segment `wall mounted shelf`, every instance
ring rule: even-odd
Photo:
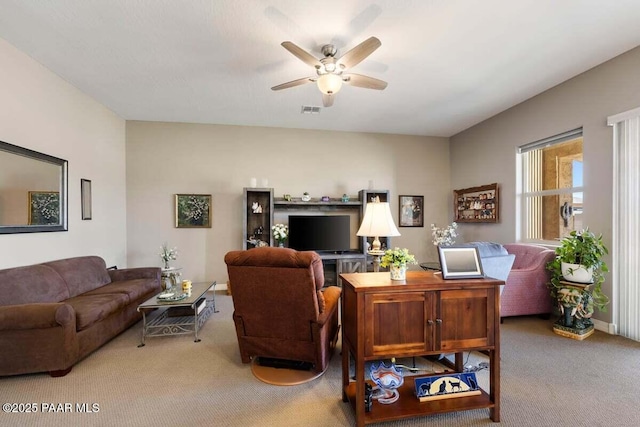
[[[453,191],[454,213],[454,221],[460,223],[497,223],[499,219],[499,192],[498,183],[456,190]]]

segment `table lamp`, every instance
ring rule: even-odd
[[[356,236],[375,237],[368,254],[373,256],[373,266],[374,272],[379,272],[380,257],[385,253],[381,248],[381,244],[379,240],[380,236],[384,237],[391,236],[401,236],[394,223],[391,213],[389,203],[385,202],[380,202],[377,196],[374,201],[366,205],[365,215]]]

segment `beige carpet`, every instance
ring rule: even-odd
[[[341,401],[341,371],[339,354],[335,354],[327,371],[318,379],[301,385],[286,387],[266,384],[253,377],[250,365],[241,364],[231,318],[232,308],[231,297],[218,292],[217,299],[220,312],[213,314],[201,331],[202,341],[195,344],[190,336],[149,338],[145,347],[137,348],[140,338],[140,324],[134,326],[75,366],[65,378],[51,378],[45,374],[0,378],[0,402],[35,403],[40,411],[43,403],[72,405],[74,412],[17,414],[0,412],[0,425],[23,426],[261,426],[344,426],[355,425],[351,407]],[[488,410],[469,411],[403,420],[378,425],[391,427],[418,426],[585,426],[640,425],[640,380],[640,343],[598,332],[583,342],[554,335],[551,322],[531,317],[507,319],[502,326],[502,423],[494,424],[488,419]],[[98,404],[99,412],[77,413],[76,403]],[[418,358],[416,364],[427,369],[438,368],[437,364]],[[473,352],[469,361],[476,364],[487,359],[482,355]],[[477,372],[480,385],[486,387],[487,370]]]

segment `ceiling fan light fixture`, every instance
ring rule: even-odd
[[[318,89],[324,94],[329,95],[334,95],[339,92],[342,86],[342,78],[335,74],[328,73],[322,75],[318,77],[317,82]]]

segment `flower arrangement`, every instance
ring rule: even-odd
[[[444,228],[438,228],[435,224],[431,224],[432,236],[432,241],[435,246],[450,246],[454,244],[457,236],[457,223],[453,222],[452,224]]]
[[[394,266],[398,267],[402,265],[413,264],[417,264],[415,257],[409,253],[408,249],[405,248],[401,249],[397,247],[395,248],[386,250],[384,254],[381,259],[380,266],[385,267],[390,266]]]
[[[274,238],[278,243],[279,245],[283,245],[283,244],[286,239],[288,235],[288,226],[283,224],[276,224],[272,226],[272,230]]]
[[[166,242],[161,246],[161,251],[159,254],[164,263],[164,267],[165,269],[169,268],[169,261],[172,260],[176,260],[178,254],[177,247],[170,249],[169,248]]]

